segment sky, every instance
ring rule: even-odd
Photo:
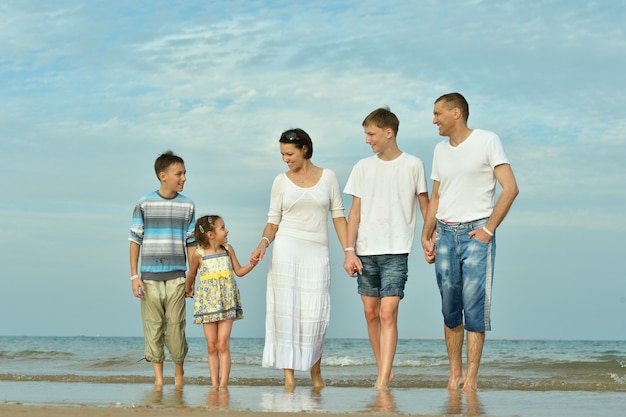
[[[498,231],[490,338],[531,339],[626,340],[626,282],[623,262],[626,226],[626,94],[626,6],[621,0],[593,1],[349,1],[69,1],[8,0],[0,4],[0,172],[4,189],[0,204],[0,335],[107,336],[142,336],[139,301],[132,296],[129,278],[129,231],[133,207],[141,196],[159,188],[152,164],[158,155],[169,148],[184,158],[188,175],[183,193],[195,201],[198,214],[221,214],[230,230],[229,240],[241,261],[246,263],[266,224],[272,178],[288,169],[280,157],[278,139],[283,130],[300,126],[314,139],[314,164],[336,171],[342,189],[355,162],[372,154],[360,123],[369,112],[386,104],[400,119],[398,147],[422,159],[430,178],[433,148],[442,139],[432,121],[433,102],[442,94],[459,91],[470,105],[469,127],[494,131],[501,137],[521,192]],[[399,310],[399,338],[442,338],[443,325],[433,265],[425,264],[419,239],[422,224],[418,221],[405,294]],[[342,270],[343,252],[331,227],[332,311],[328,337],[368,337],[355,281]],[[232,337],[264,337],[267,258],[239,282],[245,317],[234,324]],[[193,300],[187,300],[187,336],[202,337],[201,327],[192,323]],[[344,194],[346,214],[352,200]]]

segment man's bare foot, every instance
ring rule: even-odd
[[[461,387],[465,385],[465,373],[463,373],[463,375],[459,377],[450,377],[448,385],[448,390],[457,390],[461,388]]]
[[[468,379],[464,381],[462,391],[466,393],[475,393],[478,389],[477,385],[477,381]]]

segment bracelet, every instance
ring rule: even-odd
[[[353,247],[347,247],[343,250],[346,252],[353,251],[355,251],[355,248]]]
[[[130,278],[131,281],[135,279],[138,279],[139,277],[139,275],[135,274],[134,276],[133,274]]]
[[[484,226],[483,225],[482,230],[486,233],[491,237],[495,236],[494,235],[494,233],[489,230]]]
[[[271,242],[270,242],[269,238],[268,238],[264,236],[260,239],[262,240],[265,240],[267,243],[267,247],[269,247]]]

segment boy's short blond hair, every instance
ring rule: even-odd
[[[389,107],[385,106],[377,109],[373,111],[363,120],[362,124],[363,128],[369,125],[374,125],[381,129],[390,128],[394,131],[394,136],[397,136],[398,131],[399,127],[399,120],[396,115],[392,112]]]

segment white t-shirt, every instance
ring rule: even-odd
[[[416,224],[418,195],[428,191],[423,162],[413,155],[403,153],[392,161],[383,161],[376,155],[360,160],[353,168],[343,192],[361,199],[360,221],[355,249],[358,255],[402,254],[411,252]]]
[[[439,204],[436,219],[448,222],[469,222],[489,217],[494,209],[496,178],[493,169],[499,164],[509,164],[499,137],[493,132],[475,129],[464,142],[455,147],[451,146],[448,139],[440,142],[435,146],[431,179],[439,182]]]
[[[268,223],[280,225],[276,236],[283,235],[316,242],[328,246],[329,242],[328,235],[328,216],[329,210],[333,218],[344,216],[344,209],[339,184],[335,172],[324,168],[321,177],[317,184],[312,187],[306,188],[300,187],[289,180],[285,173],[276,176],[272,186]]]

